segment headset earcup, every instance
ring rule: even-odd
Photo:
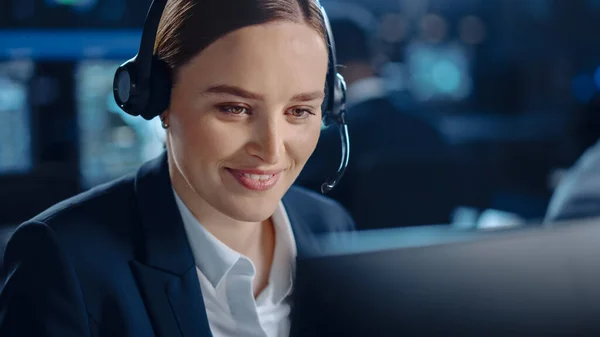
[[[140,101],[138,93],[136,90],[137,80],[137,76],[135,62],[135,58],[124,63],[116,70],[113,82],[113,92],[116,103],[123,111],[131,115],[136,116],[140,116]]]
[[[145,108],[140,114],[145,120],[150,120],[164,112],[168,107],[170,103],[171,89],[171,73],[169,67],[164,61],[157,58],[158,57],[153,57],[152,64],[152,70],[150,80],[150,93],[148,103]]]

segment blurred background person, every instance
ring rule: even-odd
[[[447,147],[442,135],[433,124],[408,110],[410,103],[404,100],[402,109],[393,99],[387,81],[378,72],[375,65],[377,31],[376,20],[372,13],[360,5],[330,1],[323,4],[327,8],[335,41],[339,71],[344,77],[348,86],[347,99],[347,121],[351,140],[350,163],[343,180],[329,195],[346,206],[357,220],[360,228],[367,228],[375,210],[359,200],[360,196],[368,195],[375,204],[379,200],[391,200],[398,197],[400,193],[410,194],[413,190],[405,188],[401,191],[386,191],[380,188],[382,182],[376,181],[368,185],[364,183],[373,165],[404,158],[408,161],[419,162],[444,154]],[[341,142],[338,132],[335,128],[326,128],[322,132],[315,154],[310,159],[296,183],[319,192],[320,185],[329,172],[334,171],[339,163]],[[398,213],[396,220],[400,223],[409,221],[407,214],[411,210],[420,212],[435,205],[414,205],[405,203],[406,209],[404,216]],[[421,178],[414,175],[418,173],[408,165],[401,168],[395,167],[397,175],[412,175],[411,180],[416,181]],[[398,211],[396,207],[388,212]],[[432,178],[427,176],[422,178],[428,180]],[[414,186],[419,189],[425,186]],[[380,215],[383,210],[377,209]]]

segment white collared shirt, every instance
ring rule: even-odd
[[[282,202],[281,201],[272,218],[275,231],[275,250],[268,285],[255,300],[252,285],[255,275],[255,267],[249,259],[233,250],[215,237],[200,224],[176,193],[175,197],[195,260],[210,327],[214,337],[231,337],[235,336],[254,337],[289,337],[290,323],[289,319],[293,272],[297,250],[290,222]]]

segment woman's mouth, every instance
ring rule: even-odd
[[[281,174],[282,170],[255,170],[257,169],[240,170],[229,168],[225,169],[231,173],[236,180],[244,187],[251,190],[256,191],[265,191],[271,189],[277,182]]]

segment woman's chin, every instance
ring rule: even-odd
[[[270,218],[276,210],[279,204],[279,199],[275,200],[261,200],[255,197],[250,199],[242,200],[237,200],[234,202],[228,204],[222,212],[225,213],[235,220],[245,222],[261,222]]]
[[[231,217],[239,221],[246,222],[262,222],[270,218],[273,214],[275,210],[270,209],[265,211],[255,210],[250,211],[244,210],[237,210]]]

